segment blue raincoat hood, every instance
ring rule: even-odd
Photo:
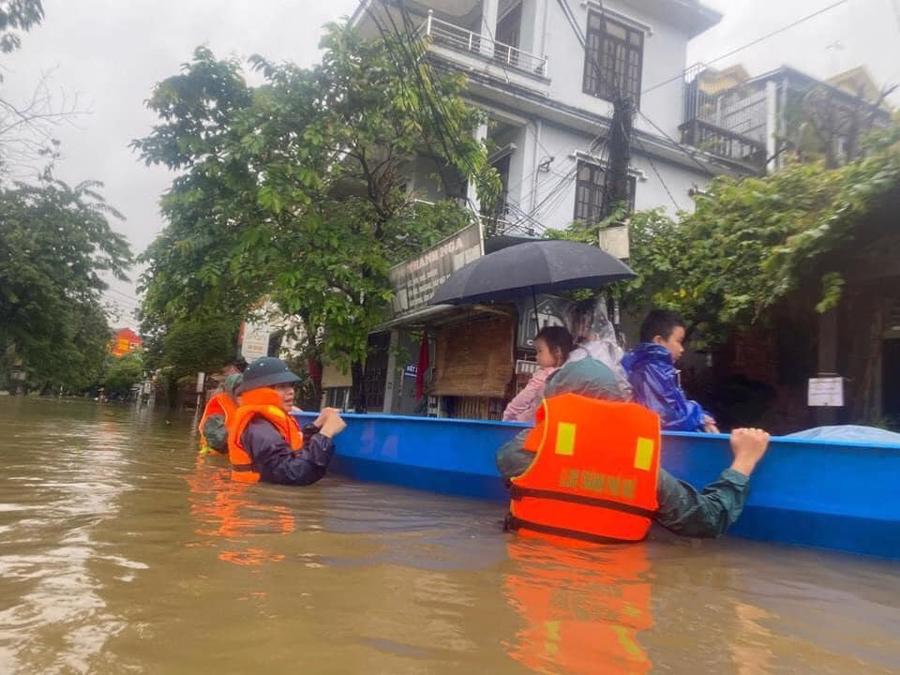
[[[702,429],[705,418],[708,414],[699,404],[686,398],[678,381],[678,374],[670,352],[664,347],[655,343],[641,343],[623,357],[622,363],[632,387],[634,400],[660,415],[663,428],[667,430],[680,431],[696,431]]]
[[[671,353],[664,347],[655,343],[640,343],[632,350],[625,354],[621,362],[623,367],[630,376],[632,372],[644,366],[649,363],[655,363],[659,365],[665,365],[674,366]]]

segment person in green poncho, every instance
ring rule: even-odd
[[[700,490],[683,481],[677,479],[663,469],[659,470],[657,489],[658,508],[654,516],[655,521],[671,531],[684,536],[702,538],[719,537],[740,517],[748,495],[750,476],[768,448],[769,435],[760,429],[737,429],[731,433],[731,445],[734,456],[733,464],[721,473],[717,479]],[[568,363],[553,374],[547,381],[544,394],[545,398],[571,393],[593,398],[625,402],[628,397],[619,384],[615,375],[607,366],[591,358],[586,358],[580,361]],[[521,475],[535,459],[535,453],[524,449],[525,439],[530,429],[522,432],[497,451],[497,466],[502,476],[509,478]]]
[[[201,437],[201,453],[213,451],[226,455],[228,449],[228,421],[238,406],[236,391],[242,381],[242,373],[232,373],[225,378],[219,390],[212,395],[207,403],[199,425],[199,430]]]

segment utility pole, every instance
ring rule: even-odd
[[[630,212],[629,177],[628,173],[630,160],[631,139],[633,127],[634,106],[631,99],[617,94],[613,106],[613,115],[608,138],[608,166],[605,176],[601,210],[601,218],[607,219],[617,205],[623,205]],[[617,336],[622,341],[619,304],[616,299],[607,297],[607,310]],[[628,237],[627,229],[624,236]]]
[[[601,213],[603,218],[608,217],[617,204],[623,204],[630,209],[628,168],[630,160],[631,138],[633,130],[634,104],[630,98],[617,96],[613,104],[613,115],[608,138],[608,167],[605,177],[603,199]]]
[[[630,211],[629,178],[628,172],[630,159],[631,138],[633,129],[633,119],[636,106],[633,100],[622,93],[622,83],[618,82],[613,73],[611,85],[613,93],[613,115],[607,140],[608,158],[607,168],[604,178],[604,189],[601,202],[600,220],[608,218],[616,204],[624,204]],[[567,0],[556,0],[585,53],[585,58],[590,58],[586,37]],[[616,333],[621,337],[618,302],[608,299],[608,307]],[[595,59],[591,64],[600,80],[606,80],[604,71]]]

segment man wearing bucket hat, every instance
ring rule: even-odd
[[[333,454],[333,437],[340,433],[346,426],[336,409],[326,408],[313,423],[302,430],[290,413],[293,407],[294,387],[300,378],[291,372],[284,361],[273,357],[262,357],[249,365],[243,375],[243,381],[238,391],[240,404],[234,416],[234,421],[228,435],[229,460],[232,467],[232,479],[240,482],[255,483],[260,481],[292,485],[310,485],[323,477]]]

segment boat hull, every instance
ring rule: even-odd
[[[750,495],[743,513],[728,534],[759,540],[840,550],[900,560],[900,446],[773,438],[769,452],[753,476]],[[429,491],[504,502],[508,495],[495,463],[495,451],[527,425],[512,423],[397,416],[347,414],[347,430],[337,439],[333,470],[358,480],[380,482]],[[718,434],[664,433],[661,464],[676,477],[699,487],[711,482],[732,460],[727,436]]]

